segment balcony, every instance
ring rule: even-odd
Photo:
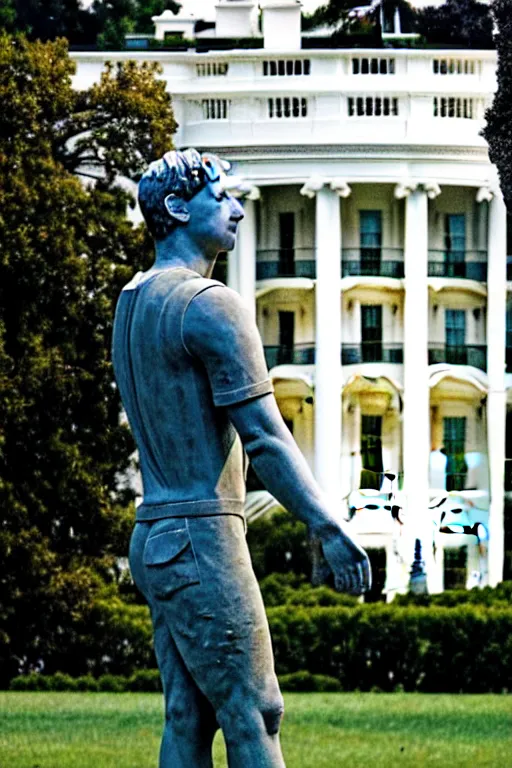
[[[430,343],[428,352],[429,364],[447,363],[457,365],[469,365],[480,369],[486,372],[486,356],[487,350],[486,345],[464,345],[452,346],[441,343]]]
[[[429,250],[428,273],[428,277],[443,278],[454,278],[474,280],[480,282],[486,282],[487,278],[487,255],[485,251],[457,251],[447,252],[443,250]]]
[[[376,341],[370,341],[357,344],[342,344],[341,357],[342,365],[348,365],[366,363],[386,363],[403,364],[403,344],[389,344]]]
[[[376,276],[392,278],[404,278],[404,262],[402,249],[384,248],[377,247],[375,248],[347,249],[342,249],[342,277],[357,276]]]
[[[292,346],[279,345],[273,346],[264,346],[264,352],[267,365],[269,370],[275,366],[287,364],[300,365],[314,364],[315,360],[315,346],[313,342],[301,344],[296,344]]]
[[[257,250],[256,277],[257,280],[264,280],[280,278],[290,278],[294,277],[315,279],[316,273],[315,252],[313,248],[295,248],[291,249],[283,249]]]

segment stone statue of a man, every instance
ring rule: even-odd
[[[160,768],[212,768],[212,741],[217,728],[223,729],[230,768],[276,768],[284,766],[278,735],[283,705],[274,670],[269,630],[259,589],[252,569],[245,537],[244,506],[245,451],[260,479],[281,504],[305,522],[322,547],[338,588],[358,595],[369,587],[370,571],[366,555],[340,526],[338,511],[328,505],[279,413],[266,367],[260,337],[249,310],[237,293],[210,278],[217,254],[234,248],[237,227],[243,216],[242,205],[227,192],[223,161],[194,151],[171,152],[148,168],[139,185],[139,201],[146,223],[155,241],[156,258],[151,270],[137,275],[122,291],[116,311],[113,344],[113,362],[120,393],[138,447],[145,500],[138,508],[130,549],[132,577],[151,607],[156,655],[164,686],[166,724],[160,754]]]

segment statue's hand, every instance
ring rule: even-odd
[[[371,585],[371,569],[368,557],[365,551],[355,543],[336,521],[330,520],[313,532],[315,537],[319,539],[324,556],[334,576],[335,588],[341,592],[345,592],[357,596],[370,589]]]

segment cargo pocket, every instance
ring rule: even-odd
[[[186,527],[157,534],[147,540],[144,551],[143,558],[149,589],[154,596],[161,599],[168,599],[178,590],[190,585],[200,583],[199,573],[189,533]]]

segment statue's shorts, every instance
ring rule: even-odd
[[[182,708],[198,706],[204,698],[208,701],[218,723],[222,726],[223,711],[232,710],[235,700],[244,707],[255,707],[262,713],[269,733],[278,729],[282,702],[275,673],[268,624],[258,584],[253,571],[246,541],[244,520],[239,515],[216,515],[207,517],[174,518],[136,524],[130,546],[130,566],[135,583],[149,603],[155,632],[155,649],[163,683],[167,716],[176,716]]]

